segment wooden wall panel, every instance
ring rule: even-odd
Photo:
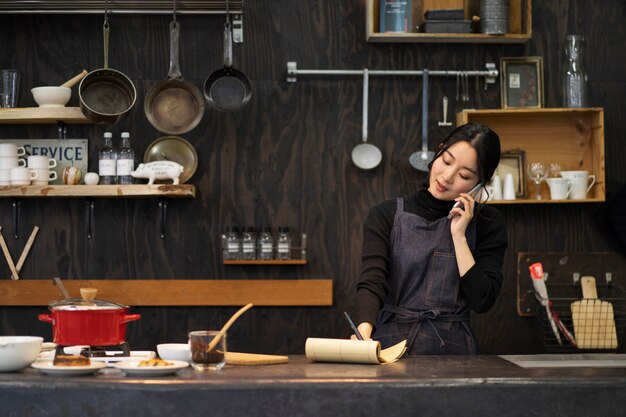
[[[567,33],[580,33],[588,39],[585,57],[591,89],[591,105],[605,107],[607,193],[609,200],[626,179],[623,139],[626,135],[621,116],[626,94],[625,58],[619,53],[624,36],[625,9],[619,0],[605,2],[534,0],[533,5],[533,39],[525,45],[455,44],[366,44],[364,0],[333,1],[303,0],[246,2],[243,43],[234,46],[234,65],[251,79],[254,91],[250,104],[237,113],[221,113],[208,108],[201,124],[183,137],[196,146],[200,166],[191,181],[197,186],[196,199],[169,201],[166,240],[159,239],[159,213],[156,200],[96,200],[94,239],[86,238],[86,208],[83,200],[21,201],[20,239],[7,239],[12,254],[19,254],[34,224],[42,227],[22,272],[23,279],[59,277],[66,279],[122,278],[199,279],[304,279],[323,276],[333,278],[333,307],[254,307],[231,330],[232,349],[274,353],[303,353],[306,336],[338,337],[350,334],[341,313],[355,309],[355,283],[359,272],[362,224],[369,208],[380,201],[415,192],[426,176],[410,168],[407,157],[420,147],[421,79],[404,77],[371,77],[369,139],[384,151],[382,166],[370,172],[357,170],[350,161],[350,152],[361,136],[361,78],[301,77],[296,84],[286,83],[286,61],[296,61],[299,68],[478,69],[505,56],[542,55],[545,61],[545,99],[548,107],[560,106],[561,43]],[[533,338],[531,324],[515,314],[515,275],[518,251],[616,251],[610,232],[597,214],[604,205],[497,206],[507,217],[509,247],[504,268],[505,280],[500,297],[491,312],[471,318],[483,353],[524,353],[542,350]],[[34,105],[28,89],[41,84],[59,84],[84,68],[91,70],[102,67],[102,16],[0,15],[0,68],[16,67],[22,71],[21,105]],[[127,74],[136,84],[139,101],[126,120],[111,129],[118,144],[120,131],[129,130],[138,156],[160,135],[146,120],[141,103],[148,88],[167,75],[169,16],[117,16],[112,17],[110,66]],[[278,267],[222,266],[218,238],[228,224],[290,226],[295,233],[308,233],[310,262],[304,267]],[[201,307],[137,307],[143,319],[129,326],[129,341],[134,347],[148,349],[163,341],[185,341],[187,330],[219,326],[235,311],[231,308]],[[181,66],[184,77],[202,87],[207,76],[222,66],[222,18],[218,16],[181,16]],[[470,102],[457,102],[454,78],[432,78],[430,87],[429,136],[433,148],[452,128],[439,128],[442,96],[450,97],[450,115],[464,108],[498,108],[500,101],[498,87],[491,85],[486,91],[470,79]],[[36,307],[1,307],[0,334],[50,334],[49,326],[36,320]],[[90,166],[95,166],[104,129],[98,125],[68,126],[69,137],[90,139]],[[56,126],[4,126],[0,126],[1,138],[57,137]],[[7,237],[12,229],[12,200],[0,200],[0,222]],[[9,268],[0,260],[0,276],[8,280]],[[78,105],[76,89],[70,103]]]

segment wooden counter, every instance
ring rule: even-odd
[[[407,357],[396,363],[385,366],[311,363],[301,356],[291,356],[289,364],[252,367],[228,365],[220,372],[202,374],[188,368],[168,377],[128,377],[120,371],[110,368],[94,376],[72,377],[50,377],[30,368],[17,373],[0,373],[0,408],[2,415],[28,416],[92,415],[103,416],[183,416],[187,417],[202,416],[386,416],[552,416],[622,416],[626,407],[626,368],[524,369],[495,356],[453,357],[449,356],[429,357],[425,356]]]

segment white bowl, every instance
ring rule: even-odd
[[[28,366],[36,360],[40,352],[43,341],[43,337],[29,336],[0,336],[0,372],[10,372],[19,370]]]
[[[69,101],[71,97],[71,89],[67,87],[53,86],[45,86],[43,87],[36,87],[31,89],[35,102],[41,107],[64,107]]]
[[[189,344],[177,343],[168,343],[166,344],[161,344],[157,345],[157,351],[160,358],[164,360],[177,360],[190,362],[191,358],[191,352]]]

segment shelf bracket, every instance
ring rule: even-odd
[[[92,239],[93,235],[94,225],[93,227],[94,215],[94,199],[92,198],[87,198],[86,201],[86,219],[87,237],[88,239]]]
[[[21,201],[18,199],[13,199],[12,203],[13,219],[13,223],[14,237],[15,239],[19,239],[19,225],[20,215]]]
[[[160,198],[159,201],[158,205],[160,209],[160,235],[161,239],[165,239],[166,235],[165,230],[166,223],[167,205],[167,200],[164,198]]]

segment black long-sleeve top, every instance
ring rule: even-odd
[[[389,290],[387,278],[390,271],[390,237],[397,206],[396,199],[385,202],[371,209],[364,223],[362,260],[362,269],[357,285],[357,310],[355,316],[357,323],[368,322],[375,324],[378,313]],[[473,311],[483,313],[492,307],[500,290],[503,279],[501,270],[507,243],[505,219],[498,210],[490,206],[477,203],[475,212],[477,232],[476,247],[472,252],[476,263],[460,278],[461,289]],[[412,196],[404,198],[405,211],[418,215],[431,222],[448,215],[455,201],[444,201],[436,199],[426,189],[422,189]]]

